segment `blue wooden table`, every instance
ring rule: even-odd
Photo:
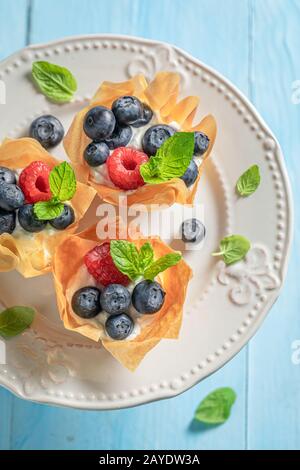
[[[294,245],[287,280],[282,294],[261,329],[246,348],[221,370],[191,390],[176,398],[128,410],[108,412],[88,412],[43,406],[22,401],[0,388],[0,449],[247,449],[300,449],[300,366],[292,363],[292,342],[300,338],[300,291],[299,287],[300,265],[300,227],[296,205],[296,227]],[[298,185],[300,180],[300,105],[292,104],[292,83],[300,78],[300,0],[28,0],[0,0],[0,59],[29,43],[43,42],[68,35],[108,32],[142,36],[174,43],[218,70],[235,83],[253,102],[278,138],[283,148],[296,200],[300,201]],[[218,386],[232,386],[237,391],[238,397],[230,420],[221,427],[207,428],[192,423],[194,409],[206,393]]]

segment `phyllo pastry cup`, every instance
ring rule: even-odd
[[[158,275],[156,279],[161,285],[165,293],[165,299],[162,307],[157,313],[140,315],[135,318],[136,328],[136,333],[123,340],[113,340],[107,335],[101,316],[105,315],[103,311],[94,319],[85,319],[75,314],[72,308],[72,299],[76,291],[84,286],[97,285],[93,281],[84,263],[84,256],[97,245],[98,246],[105,242],[110,242],[109,238],[98,239],[95,226],[79,234],[70,235],[56,248],[53,267],[53,271],[59,314],[66,328],[81,334],[94,341],[101,342],[104,348],[108,351],[124,366],[133,372],[148,352],[163,338],[177,339],[181,328],[183,309],[188,283],[192,276],[192,271],[183,259],[173,266]],[[126,239],[133,242],[138,249],[146,242],[150,242],[153,248],[155,260],[174,251],[158,237],[145,238],[140,234],[140,238],[132,240],[127,233]],[[124,239],[124,229],[120,232],[118,224],[115,239]],[[103,286],[98,286],[101,291]]]
[[[127,195],[127,205],[142,204],[149,206],[153,204],[162,204],[171,205],[175,203],[186,204],[192,204],[194,200],[200,178],[215,141],[217,129],[215,120],[212,115],[208,115],[195,125],[194,121],[200,99],[196,96],[188,96],[180,100],[179,96],[180,88],[180,77],[178,73],[160,72],[155,77],[149,84],[143,75],[137,75],[128,81],[117,83],[106,81],[102,83],[89,104],[76,115],[64,140],[65,149],[75,169],[79,180],[94,187],[100,197],[105,201],[115,205],[119,204],[120,196]],[[150,107],[155,114],[158,123],[169,124],[176,123],[178,130],[188,132],[200,131],[206,134],[209,139],[209,145],[201,160],[198,176],[194,184],[188,189],[181,178],[174,178],[168,181],[155,184],[146,184],[131,191],[124,191],[110,184],[97,183],[83,157],[85,148],[91,141],[83,131],[84,118],[90,109],[99,105],[111,108],[113,102],[118,98],[125,95],[134,96]]]
[[[70,202],[75,214],[75,221],[68,227],[64,230],[59,230],[49,227],[38,233],[30,233],[17,226],[12,234],[4,233],[0,235],[0,272],[7,272],[15,269],[21,273],[25,278],[35,277],[51,271],[52,259],[55,247],[67,236],[77,230],[80,221],[83,217],[90,205],[96,194],[94,189],[79,182],[78,181],[75,194]],[[48,153],[36,140],[29,138],[22,138],[14,140],[5,140],[0,147],[0,166],[5,167],[18,172],[34,162],[39,161],[45,163],[52,169],[61,162]]]

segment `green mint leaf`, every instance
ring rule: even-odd
[[[194,133],[188,132],[176,132],[173,136],[166,140],[158,150],[155,156],[151,157],[147,163],[141,165],[140,170],[142,176],[145,182],[154,184],[166,181],[168,181],[173,178],[180,177],[184,174],[193,156],[194,148]]]
[[[110,243],[110,253],[112,257],[114,263],[118,270],[129,277],[132,281],[136,279],[142,274],[140,266],[139,253],[134,243],[124,240],[112,240]]]
[[[260,183],[260,173],[258,165],[253,165],[241,175],[236,184],[236,188],[238,193],[242,196],[246,197],[250,195],[255,192],[258,187]]]
[[[232,235],[222,239],[220,243],[220,251],[212,254],[214,256],[222,256],[224,261],[226,265],[232,264],[244,258],[249,250],[251,245],[249,241],[244,237],[240,235]]]
[[[64,208],[64,204],[59,201],[56,199],[52,199],[48,201],[41,201],[34,204],[34,213],[38,220],[50,220],[54,219],[59,216],[60,216]]]
[[[201,402],[195,412],[194,418],[198,421],[209,424],[222,424],[229,418],[232,406],[236,399],[236,395],[235,391],[231,388],[227,387],[223,387],[215,390],[205,397]]]
[[[144,278],[150,280],[154,280],[154,279],[159,273],[164,271],[170,267],[175,265],[182,259],[182,255],[179,253],[167,253],[169,254],[165,255],[152,263],[149,267],[145,269],[144,274]]]
[[[77,81],[69,70],[61,66],[44,61],[37,61],[32,64],[32,75],[35,82],[43,94],[52,100],[58,102],[69,102],[72,98],[77,89]]]
[[[159,169],[160,157],[151,157],[148,161],[147,163],[141,165],[140,168],[140,172],[142,177],[145,182],[151,182],[152,184],[159,183],[163,181],[161,177],[159,175]]]
[[[60,201],[66,201],[72,199],[76,191],[76,179],[74,171],[70,164],[65,161],[54,167],[50,174],[49,178],[50,188],[53,196],[57,198]]]
[[[152,246],[150,242],[145,242],[140,249],[139,256],[139,263],[142,271],[144,272],[145,268],[146,269],[153,263],[154,259],[154,252]]]
[[[0,313],[0,335],[4,338],[10,338],[15,336],[23,332],[26,328],[30,326],[34,318],[35,314],[35,310],[31,308],[27,307],[19,306],[15,306],[5,310]]]

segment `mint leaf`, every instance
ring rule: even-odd
[[[110,243],[110,253],[112,257],[114,263],[118,270],[129,277],[132,280],[134,280],[141,275],[141,272],[139,258],[139,253],[134,243],[124,240],[112,240]]]
[[[246,197],[250,195],[255,192],[258,187],[260,183],[261,178],[260,177],[260,173],[258,165],[253,165],[241,175],[236,184],[236,188],[238,193],[242,196]]]
[[[62,162],[62,163],[54,167],[49,176],[49,182],[51,191],[53,196],[51,200],[38,202],[34,206],[34,212],[36,217],[40,220],[51,220],[61,215],[64,208],[63,200],[64,201],[72,199],[76,191],[76,179],[74,171],[68,162]]]
[[[59,201],[56,199],[52,199],[48,201],[41,201],[34,204],[34,213],[38,220],[51,220],[61,215],[62,212],[64,208],[64,204]]]
[[[32,64],[32,75],[35,82],[38,86],[42,93],[52,100],[58,102],[69,102],[72,98],[77,89],[77,84],[76,80],[70,71],[66,68],[44,61],[37,61]]]
[[[154,279],[159,273],[164,271],[170,267],[175,265],[182,259],[182,255],[179,253],[170,253],[166,255],[153,262],[144,272],[144,278],[150,280],[154,280]]]
[[[27,307],[20,306],[16,306],[7,309],[0,313],[0,335],[4,338],[10,338],[15,336],[23,332],[26,328],[30,326],[34,318],[35,314],[35,310],[31,308]]]
[[[151,157],[148,161],[147,163],[141,165],[140,168],[140,172],[144,181],[147,182],[154,184],[156,183],[160,183],[164,180],[159,176],[159,165],[161,160],[159,156],[155,156],[157,157]]]
[[[244,237],[240,235],[232,235],[222,239],[220,243],[220,251],[212,254],[212,256],[222,256],[225,264],[229,265],[234,263],[244,258],[249,250],[251,245],[249,241]]]
[[[204,398],[199,405],[195,412],[194,418],[198,421],[209,424],[222,424],[229,418],[232,406],[236,399],[236,395],[235,391],[231,388],[227,387],[223,387],[215,390]]]
[[[154,252],[152,246],[150,242],[145,242],[147,243],[143,244],[140,250],[139,255],[139,260],[141,268],[143,271],[149,267],[153,262],[154,258]]]
[[[168,181],[173,178],[180,177],[184,174],[193,156],[194,148],[194,133],[188,132],[176,132],[173,136],[166,140],[156,153],[156,155],[150,158],[148,162],[140,166],[140,172],[145,182],[154,184],[166,181]]]
[[[141,248],[139,252],[134,243],[124,240],[112,240],[110,243],[110,252],[114,263],[118,270],[129,277],[131,280],[135,280],[140,277],[144,277],[146,279],[152,280],[161,272],[178,263],[182,257],[180,253],[170,253],[154,261],[154,252],[151,243],[147,241]]]
[[[70,164],[64,161],[60,164],[54,167],[50,174],[49,178],[50,188],[53,196],[57,198],[61,201],[66,201],[72,199],[76,191],[76,179],[74,171]]]

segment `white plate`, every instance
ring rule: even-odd
[[[77,37],[24,49],[0,64],[0,79],[5,81],[7,92],[7,105],[0,105],[0,138],[25,135],[31,121],[40,114],[51,113],[59,117],[67,128],[74,114],[81,108],[103,80],[121,81],[140,71],[150,78],[159,70],[172,70],[181,73],[183,85],[182,94],[195,94],[201,97],[200,115],[211,113],[217,118],[218,134],[212,158],[205,171],[197,197],[203,204],[207,236],[203,250],[186,253],[186,258],[194,270],[185,305],[183,325],[179,341],[163,340],[145,359],[135,373],[128,372],[97,344],[64,330],[58,317],[51,275],[25,281],[18,273],[1,274],[0,297],[5,305],[22,304],[35,305],[42,314],[31,329],[7,343],[7,364],[0,366],[0,383],[21,397],[36,401],[90,409],[122,408],[176,395],[192,386],[227,362],[244,346],[257,329],[277,297],[285,276],[292,229],[291,194],[281,151],[275,138],[246,98],[231,84],[217,73],[179,49],[163,43],[128,37],[99,35]],[[28,76],[33,60],[48,60],[70,68],[78,80],[79,89],[74,103],[58,106],[50,104],[42,94],[37,93]],[[219,240],[224,236],[233,233],[243,234],[252,241],[253,247],[246,261],[228,269],[209,254],[217,248]],[[256,193],[247,199],[237,199],[234,189],[236,181],[242,172],[255,163],[259,163],[262,175],[262,183]],[[54,153],[63,158],[63,151],[61,147]]]

